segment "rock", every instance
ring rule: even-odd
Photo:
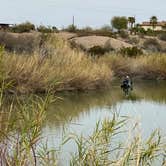
[[[77,37],[77,34],[76,33],[64,32],[60,32],[56,34],[57,36],[66,40],[67,40]]]
[[[87,36],[83,37],[76,37],[70,40],[72,42],[77,46],[81,47],[82,48],[87,51],[94,47],[99,46],[99,47],[108,49],[109,48],[111,50],[118,50],[122,48],[131,47],[132,47],[132,45],[127,43],[113,38],[101,36]]]

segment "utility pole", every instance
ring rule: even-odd
[[[75,25],[75,17],[73,15],[72,24],[74,28]]]

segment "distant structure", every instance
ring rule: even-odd
[[[14,25],[13,24],[1,23],[0,24],[0,30],[6,30],[10,28],[10,26]]]
[[[157,31],[166,31],[166,21],[162,21],[160,22],[156,22],[158,23],[154,26],[154,30]],[[153,25],[149,22],[144,22],[141,24],[139,25],[147,31],[148,29],[153,30]]]

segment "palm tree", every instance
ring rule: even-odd
[[[151,24],[153,28],[153,32],[155,28],[156,27],[157,23],[158,20],[156,16],[152,16],[150,19],[150,24]]]
[[[135,21],[135,17],[128,17],[128,21],[130,25],[130,32],[132,35],[133,24],[134,26]]]

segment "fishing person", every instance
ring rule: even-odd
[[[127,95],[128,95],[130,90],[133,90],[133,83],[131,78],[127,75],[124,79],[121,85],[121,87],[125,93]]]

